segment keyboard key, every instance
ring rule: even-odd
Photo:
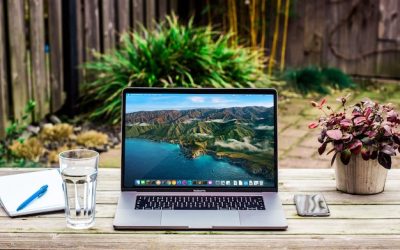
[[[142,195],[137,197],[135,207],[135,209],[149,209],[158,210],[162,209],[185,210],[265,210],[264,202],[262,196],[152,196]]]

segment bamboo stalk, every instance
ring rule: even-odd
[[[281,0],[277,0],[277,5],[275,21],[275,25],[274,32],[273,41],[270,58],[269,57],[268,74],[271,75],[272,73],[272,69],[275,58],[277,46],[278,39],[279,33],[279,23],[280,17],[279,19],[279,14],[281,7]]]
[[[261,10],[262,25],[261,36],[261,40],[260,47],[263,49],[265,49],[266,30],[266,26],[267,22],[266,17],[266,0],[264,0],[262,1]]]
[[[212,27],[212,20],[211,11],[211,7],[210,0],[207,0],[206,3],[208,7],[208,12],[207,10],[208,18],[208,26]]]
[[[251,46],[254,48],[256,48],[257,44],[257,36],[255,23],[256,11],[256,0],[252,0],[250,3],[249,7],[250,25],[250,36]]]
[[[237,38],[238,30],[237,15],[236,4],[236,0],[231,0],[232,2],[232,16],[233,26],[232,24],[233,32],[233,36],[234,44],[236,47],[237,43]]]
[[[287,39],[288,26],[289,14],[290,0],[286,0],[284,18],[285,16],[284,22],[284,26],[282,43],[281,54],[280,71],[284,71],[283,70],[285,66],[285,58]]]

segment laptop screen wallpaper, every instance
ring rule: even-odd
[[[126,93],[125,111],[125,163],[124,186],[128,188],[137,186],[150,187],[171,187],[175,186],[188,187],[192,186],[205,187],[274,187],[274,104],[273,95],[261,94],[181,94],[165,93],[161,94],[151,93]]]

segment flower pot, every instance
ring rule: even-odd
[[[337,156],[336,161],[335,167],[336,183],[337,190],[347,193],[352,194],[376,194],[384,191],[384,188],[388,170],[380,165],[377,160],[369,160],[367,161],[363,160],[360,154],[356,155],[352,155],[350,161],[348,165],[344,165],[340,159],[340,155]]]

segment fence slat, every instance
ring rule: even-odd
[[[84,0],[84,20],[85,28],[84,32],[85,40],[84,46],[86,55],[85,58],[86,61],[89,61],[93,59],[93,51],[100,51],[100,46],[99,13],[99,2],[96,0]]]
[[[62,13],[61,0],[48,0],[49,14],[49,33],[50,55],[50,80],[51,102],[51,111],[54,112],[58,111],[62,106],[64,102],[65,98],[64,89],[64,80],[63,63],[64,59],[63,55],[62,38]]]
[[[157,0],[157,20],[160,21],[164,21],[167,14],[168,8],[168,1],[166,0]]]
[[[32,90],[34,99],[37,103],[36,110],[36,119],[39,120],[45,115],[49,113],[49,101],[46,74],[45,56],[44,25],[43,0],[29,0],[30,20],[30,43],[32,82]]]
[[[6,42],[5,31],[4,0],[0,0],[0,138],[4,137],[5,133],[5,129],[7,125],[8,115],[8,96],[7,75],[8,77],[7,71],[6,62],[7,64],[5,52],[6,50],[5,46]]]
[[[177,14],[178,12],[178,0],[169,0],[169,11],[170,13],[174,13]]]
[[[115,48],[115,31],[116,27],[115,10],[115,1],[113,0],[103,0],[101,8],[102,8],[102,30],[103,48],[103,52],[107,52],[111,49]]]
[[[146,0],[145,3],[145,11],[146,9],[145,16],[146,16],[145,21],[147,22],[145,22],[147,29],[151,30],[153,28],[154,24],[154,20],[156,16],[155,7],[155,0]]]
[[[117,13],[118,33],[121,34],[129,30],[130,20],[130,4],[129,0],[118,0],[117,3]]]
[[[134,29],[134,30],[139,31],[140,24],[142,24],[144,23],[144,19],[143,10],[144,12],[143,0],[132,0],[132,5],[133,10],[132,21]]]
[[[30,88],[27,77],[26,54],[26,38],[25,34],[24,11],[24,0],[9,0],[7,6],[8,20],[9,30],[10,52],[11,70],[10,68],[11,76],[13,106],[13,114],[15,118],[21,118],[25,106],[30,97]]]

